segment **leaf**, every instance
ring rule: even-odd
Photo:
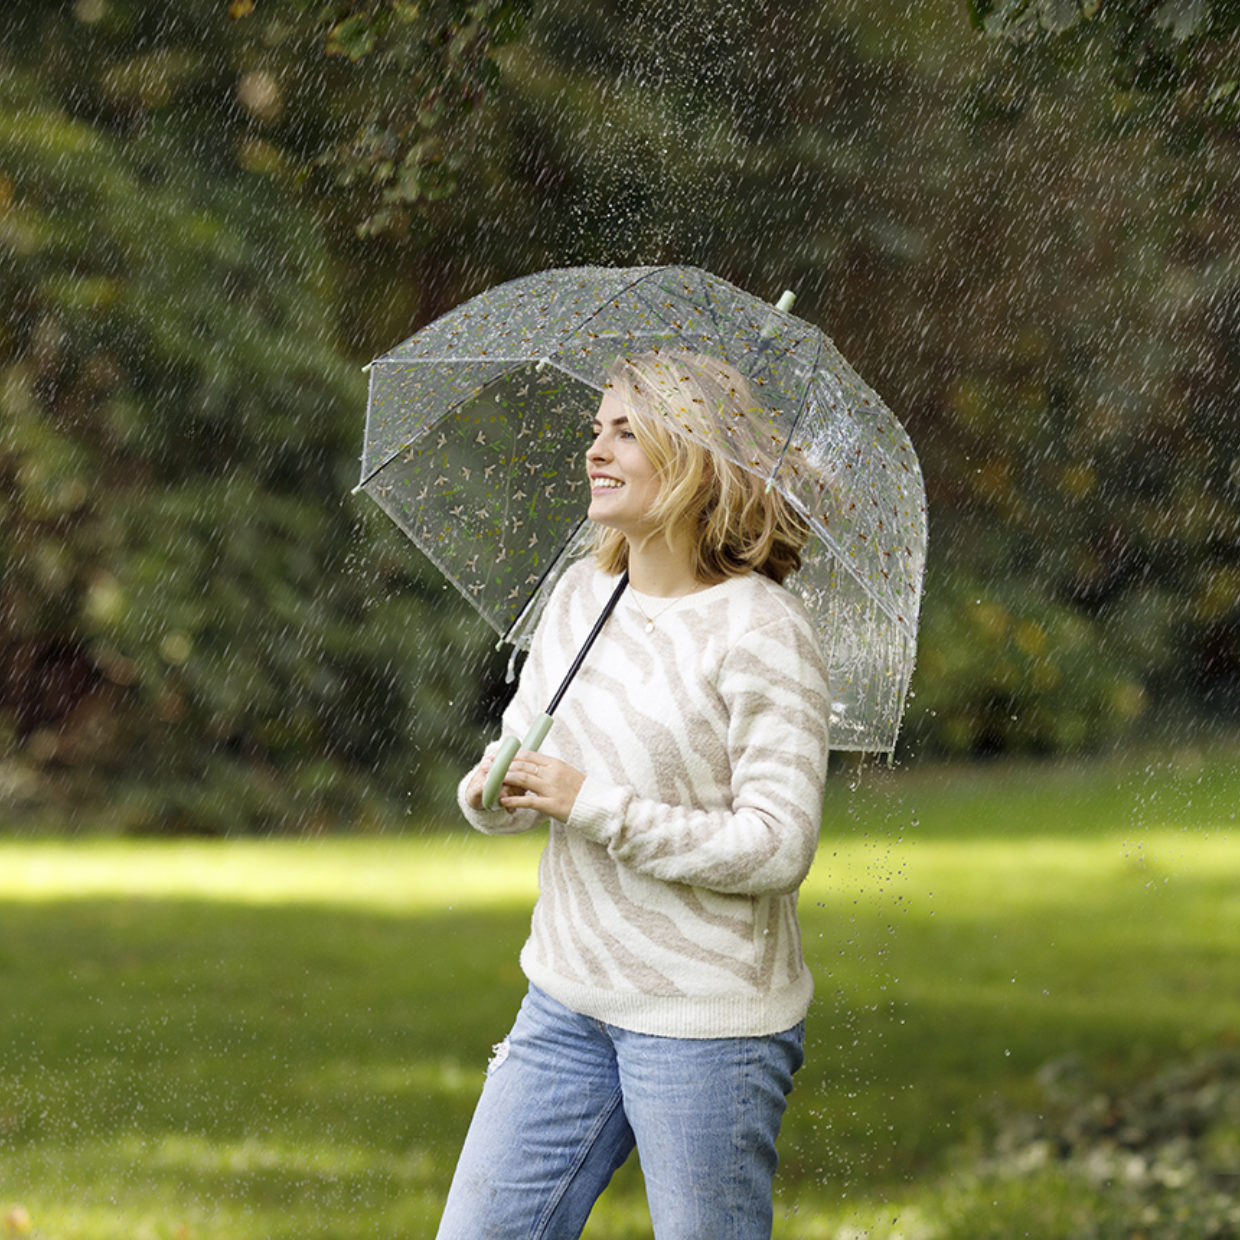
[[[970,22],[975,29],[985,30],[985,20],[995,6],[993,0],[967,0],[967,6]]]
[[[344,55],[355,64],[374,49],[376,38],[369,21],[364,15],[355,15],[338,24],[329,33],[326,44],[326,50],[329,55]]]
[[[1230,79],[1216,86],[1210,93],[1206,101],[1207,107],[1216,107],[1229,100],[1234,100],[1240,85],[1240,79]]]
[[[511,0],[511,2],[500,3],[490,14],[489,22],[492,33],[492,46],[498,47],[517,39],[522,32],[529,7],[528,0]],[[971,5],[989,6],[990,0],[971,0]]]
[[[1042,27],[1054,33],[1061,33],[1078,24],[1082,16],[1081,6],[1077,0],[1039,0],[1039,19]]]
[[[1153,13],[1152,20],[1155,25],[1168,29],[1174,39],[1181,41],[1201,32],[1209,17],[1209,9],[1208,0],[1164,0]]]
[[[1014,40],[1026,38],[1037,26],[1037,11],[1036,0],[995,0],[989,6],[989,10],[984,19],[985,30],[990,34]]]

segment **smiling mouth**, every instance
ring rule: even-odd
[[[623,488],[624,483],[615,479],[604,477],[591,478],[591,486],[593,490],[608,490]]]

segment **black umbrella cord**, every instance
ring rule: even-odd
[[[620,581],[599,616],[546,710],[546,715],[553,715],[563,697],[604,625],[616,606],[629,581],[627,568],[622,575]]]

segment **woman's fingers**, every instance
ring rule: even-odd
[[[512,808],[531,808],[564,822],[567,820],[584,779],[582,773],[563,761],[532,751],[520,751],[514,757],[505,781],[513,794],[501,798],[501,802]]]
[[[537,755],[523,751],[515,756],[510,766],[506,779],[511,779],[523,786],[532,789],[537,785],[545,785],[549,765],[557,760],[545,758],[540,759]]]
[[[554,761],[529,751],[521,751],[514,758],[505,777],[506,785],[511,792],[510,803],[539,808],[536,803],[546,798],[552,787],[549,768]]]

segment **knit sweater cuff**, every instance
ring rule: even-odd
[[[566,825],[599,845],[610,847],[616,839],[626,806],[632,795],[631,790],[608,782],[591,775],[586,775],[569,815]]]
[[[532,829],[540,820],[540,816],[531,810],[523,809],[514,813],[498,806],[494,810],[476,809],[470,806],[466,798],[466,790],[473,775],[471,770],[458,784],[457,795],[458,805],[465,818],[474,829],[485,834],[515,834]]]

